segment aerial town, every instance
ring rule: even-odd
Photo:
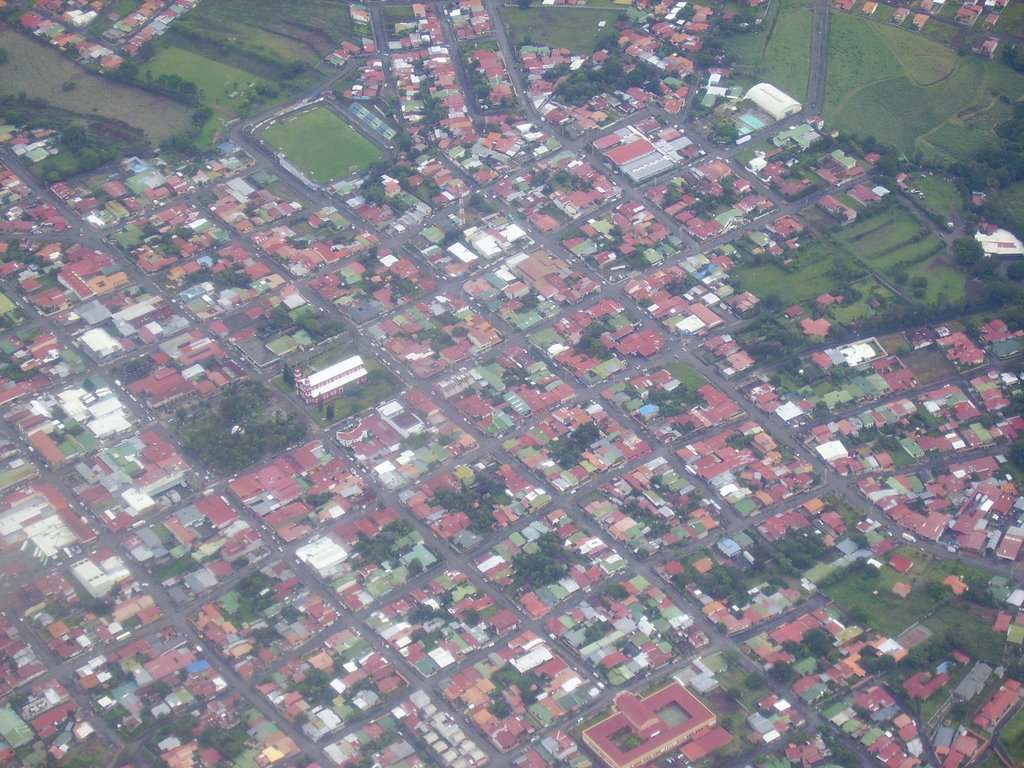
[[[26,768],[1020,768],[1024,758],[1024,0],[362,0],[0,0],[0,767]]]

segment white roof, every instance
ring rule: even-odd
[[[355,355],[331,365],[324,369],[313,373],[306,377],[307,384],[312,390],[328,382],[335,377],[353,373],[363,367],[363,361],[360,355]]]
[[[794,113],[800,110],[801,106],[799,102],[770,83],[758,83],[748,90],[744,98],[752,101],[759,107],[767,112],[777,119]]]
[[[803,410],[796,404],[790,401],[782,405],[776,410],[776,414],[785,421],[789,421],[803,414]]]
[[[464,263],[470,263],[478,259],[477,255],[470,250],[463,244],[456,242],[447,249],[451,254]]]
[[[831,461],[838,458],[845,458],[849,456],[848,451],[842,442],[838,440],[834,440],[819,445],[816,449],[824,461]]]
[[[102,358],[122,351],[122,347],[120,343],[105,330],[101,328],[92,328],[81,334],[80,339],[91,350]]]
[[[987,255],[1015,255],[1024,254],[1024,244],[1017,236],[1005,229],[997,229],[990,235],[985,235],[981,233],[976,233],[975,238],[982,246]]]

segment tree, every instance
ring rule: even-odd
[[[61,136],[61,143],[70,150],[79,150],[85,148],[89,143],[89,135],[85,128],[79,125],[69,125],[63,132]]]
[[[1024,469],[1024,438],[1018,438],[1013,444],[1010,450],[1010,459],[1013,464],[1019,468]]]
[[[211,107],[207,106],[203,106],[192,112],[191,119],[193,124],[198,127],[202,126],[213,116],[213,111]]]
[[[329,422],[333,422],[335,418],[335,407],[333,402],[328,404],[325,410],[325,414],[326,418]]]
[[[218,751],[225,760],[230,761],[237,757],[245,750],[248,737],[248,732],[244,725],[239,724],[227,729],[211,727],[203,731],[198,740],[200,745],[212,747]]]
[[[979,263],[984,256],[984,251],[980,243],[972,237],[962,237],[953,241],[952,247],[954,255],[960,265],[966,268],[970,268]]]
[[[815,657],[824,658],[834,651],[834,642],[832,638],[826,630],[819,628],[815,628],[807,631],[804,635],[802,645],[810,651]]]
[[[7,63],[9,59],[8,53],[5,48],[0,48],[0,66],[1,66]]]
[[[763,675],[758,672],[751,672],[744,678],[744,685],[749,689],[755,691],[759,690],[765,687],[765,680]]]

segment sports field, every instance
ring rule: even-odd
[[[355,173],[380,157],[380,153],[374,145],[354,130],[335,114],[326,108],[318,107],[295,116],[287,117],[266,129],[262,137],[318,183],[325,184]]]
[[[826,122],[842,130],[864,136],[873,136],[911,156],[918,150],[926,157],[942,161],[968,157],[994,139],[993,128],[1010,115],[1011,102],[1024,96],[1024,77],[1000,64],[970,56],[961,56],[952,49],[912,33],[855,16],[833,13],[830,19],[828,68],[825,113]]]

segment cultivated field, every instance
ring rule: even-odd
[[[812,14],[811,3],[806,0],[783,0],[771,10],[765,18],[766,32],[756,34],[734,34],[725,39],[725,50],[736,58],[738,73],[772,83],[801,103],[805,100],[808,87]]]
[[[1024,182],[1019,182],[1010,185],[991,194],[989,200],[992,208],[1000,213],[1005,219],[1005,224],[1017,231],[1024,231]]]
[[[580,54],[590,54],[596,49],[596,40],[609,33],[615,33],[615,21],[621,11],[572,7],[546,7],[525,9],[502,7],[500,13],[513,45],[534,44],[566,48]],[[599,26],[602,21],[605,26]]]
[[[829,55],[825,115],[827,121],[838,129],[864,136],[874,136],[909,155],[917,151],[941,161],[967,157],[992,140],[994,127],[1010,115],[1010,107],[1001,97],[1014,101],[1024,96],[1024,77],[997,63],[957,54],[954,50],[914,34],[857,17],[834,13],[830,20]]]
[[[0,78],[0,95],[16,95],[21,92],[46,101],[54,107],[79,114],[85,119],[102,119],[117,120],[142,131],[151,143],[158,144],[189,126],[190,109],[178,102],[91,74],[64,57],[52,47],[0,26],[0,46],[7,51],[9,59]],[[64,83],[76,83],[73,89],[65,90]]]
[[[828,290],[840,289],[846,282],[836,277],[840,269],[856,280],[871,272],[876,272],[892,282],[905,286],[902,290],[909,299],[932,304],[942,296],[955,302],[964,296],[965,280],[963,273],[948,264],[948,254],[942,240],[922,229],[922,223],[901,207],[893,207],[840,230],[831,236],[802,247],[795,257],[796,271],[787,271],[773,264],[741,268],[739,272],[744,286],[757,286],[766,294],[778,295],[784,304],[805,302]],[[889,292],[872,290],[869,295],[882,300]],[[844,315],[836,319],[849,320],[855,317]]]
[[[283,154],[317,183],[327,183],[355,173],[381,156],[376,147],[328,109],[320,107],[280,121],[263,132],[263,138]]]
[[[248,47],[262,48],[286,57],[307,58],[300,49],[312,49],[319,56],[323,56],[335,47],[337,42],[356,37],[348,6],[333,0],[291,0],[285,3],[278,0],[206,0],[185,18],[218,34],[227,32],[227,38]]]

